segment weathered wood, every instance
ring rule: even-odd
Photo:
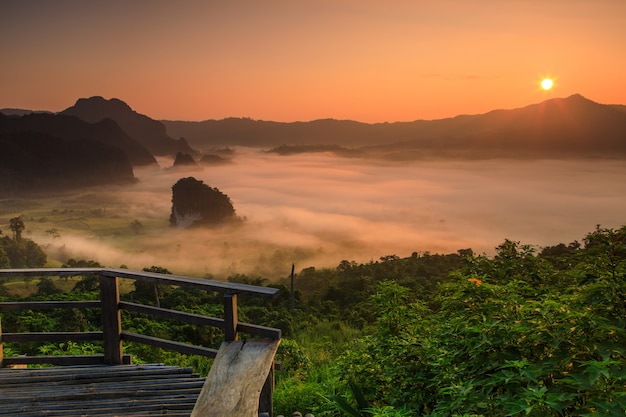
[[[118,281],[118,277],[111,277],[101,276],[100,281],[101,311],[104,342],[104,352],[105,362],[109,364],[121,364],[123,355],[121,334],[122,330],[121,321],[121,317],[119,307],[120,297]]]
[[[273,396],[275,380],[274,377],[274,366],[272,365],[269,370],[269,372],[260,394],[258,409],[259,413],[267,413],[271,417],[273,414]]]
[[[56,355],[54,356],[27,356],[5,357],[4,360],[4,366],[19,365],[44,364],[60,366],[83,365],[100,365],[105,364],[105,360],[104,355]],[[131,363],[131,355],[123,355],[122,364],[127,365]]]
[[[204,316],[196,314],[188,313],[140,304],[122,301],[119,304],[121,309],[125,310],[167,319],[178,320],[193,324],[205,326],[211,326],[223,329],[224,327],[224,320],[217,318]]]
[[[230,368],[223,376],[227,379],[238,372],[240,384],[232,387],[244,399],[242,403],[254,410],[253,415],[260,411],[272,413],[273,374],[271,369],[273,360],[281,335],[280,330],[238,321],[237,304],[237,294],[247,294],[265,297],[274,297],[279,289],[154,273],[102,268],[71,268],[52,269],[22,269],[0,270],[0,276],[82,276],[100,274],[100,301],[0,302],[0,312],[29,309],[36,310],[68,308],[101,308],[103,332],[75,333],[71,332],[25,333],[3,333],[0,325],[0,367],[18,364],[39,364],[46,363],[55,365],[107,363],[116,365],[130,363],[130,355],[123,355],[122,340],[141,343],[183,353],[213,357],[220,356],[219,352],[214,349],[166,340],[122,331],[120,310],[125,309],[133,312],[205,326],[213,326],[224,330],[224,339],[230,343],[243,343],[240,355],[242,362],[232,357]],[[224,319],[215,318],[126,302],[121,302],[118,283],[120,278],[128,278],[143,281],[223,293]],[[103,341],[104,355],[56,356],[28,356],[5,358],[2,354],[3,342],[28,342],[93,341]],[[101,415],[127,414],[123,407],[119,411],[115,408],[96,406],[93,399],[100,401],[123,395],[119,391],[96,395],[91,390],[80,394],[92,407],[106,409]],[[31,413],[21,410],[13,410],[6,415],[16,416],[55,415],[43,405],[41,410]],[[236,342],[239,331],[273,340],[269,341]],[[178,415],[174,402],[161,401],[160,411],[169,415]],[[136,410],[137,415],[154,414],[153,404],[144,404],[147,408],[143,411]],[[73,393],[56,394],[54,398],[66,398],[70,403]],[[125,387],[132,393],[141,389],[135,383]],[[31,394],[31,380],[21,387]],[[61,410],[58,415],[66,417],[74,414]],[[249,401],[251,383],[254,387],[253,400]],[[264,375],[258,376],[258,366],[264,367]],[[51,385],[64,385],[63,378]],[[37,395],[31,405],[40,404]],[[0,398],[13,398],[13,394],[7,397],[0,392]],[[232,353],[231,349],[226,349],[225,357]],[[181,387],[180,398],[186,396]],[[4,406],[0,400],[0,416]],[[75,410],[83,410],[80,404]],[[228,415],[243,415],[236,412]],[[4,385],[0,378],[0,388]],[[81,415],[88,415],[83,412],[77,412]],[[260,399],[261,388],[264,393]],[[71,376],[70,382],[77,377]],[[118,383],[118,388],[124,386]]]
[[[33,276],[81,276],[97,274],[111,278],[128,278],[138,280],[205,290],[223,293],[230,292],[266,297],[274,297],[278,294],[279,290],[274,288],[235,283],[217,281],[199,278],[185,277],[173,275],[142,271],[133,271],[124,269],[108,268],[33,268],[31,269],[6,269],[0,270],[0,277]]]
[[[148,415],[189,416],[206,379],[194,375],[192,369],[158,365],[122,365],[118,366],[75,366],[56,368],[0,369],[0,416],[15,417],[58,416],[131,416]]]
[[[231,293],[226,293],[223,298],[224,308],[224,337],[225,341],[234,341],[238,339],[237,332],[238,319],[237,300],[237,294]]]
[[[33,302],[0,302],[0,311],[30,310],[41,310],[61,308],[64,309],[74,308],[78,309],[93,308],[101,308],[101,301],[35,301]]]
[[[3,368],[5,365],[4,361],[3,346],[3,336],[2,329],[1,316],[0,319],[0,368]]]
[[[252,341],[236,341],[223,343],[214,362],[191,415],[191,417],[254,417],[258,416],[258,411],[260,394],[267,378],[280,342],[279,340],[254,340]]]
[[[174,351],[181,353],[193,355],[198,355],[213,358],[217,355],[218,351],[214,349],[184,343],[176,342],[154,337],[128,332],[122,332],[122,340],[139,343]]]
[[[129,278],[147,282],[153,282],[196,289],[225,293],[229,292],[243,294],[248,294],[263,297],[274,297],[278,294],[279,290],[275,288],[255,286],[253,285],[207,280],[209,279],[196,278],[149,272],[139,272],[122,269],[106,268],[101,271],[102,275],[109,277]]]
[[[101,341],[103,338],[103,332],[33,332],[29,333],[3,333],[3,342],[56,342],[79,341]]]

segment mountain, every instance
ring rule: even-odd
[[[290,123],[267,121],[259,121],[246,118],[229,118],[220,120],[208,120],[200,122],[174,121],[162,121],[168,132],[174,136],[186,138],[193,147],[200,149],[206,149],[229,146],[270,147],[286,144],[308,145],[327,144],[340,144],[346,146],[358,146],[380,143],[380,129],[375,125],[352,121],[343,121],[331,119],[316,120],[309,122],[294,122]]]
[[[40,110],[41,111],[36,111],[24,109],[8,108],[4,108],[0,109],[0,114],[2,114],[8,116],[21,116],[33,113],[44,113],[53,114],[51,113],[53,112]]]
[[[425,156],[450,156],[476,158],[487,157],[548,157],[552,158],[569,157],[626,157],[626,114],[613,106],[598,104],[579,95],[574,95],[567,98],[557,98],[514,110],[495,110],[485,114],[472,116],[460,116],[450,119],[437,120],[423,125],[416,129],[414,138],[394,143],[369,147],[363,150],[382,154],[391,159],[408,159]]]
[[[135,181],[132,167],[126,155],[121,149],[99,142],[91,140],[61,138],[48,133],[32,131],[21,131],[11,132],[0,130],[0,196],[5,197],[35,191],[49,191],[59,189],[69,189],[78,187],[119,183],[130,183]],[[0,125],[5,117],[0,114]]]
[[[356,155],[367,155],[392,159],[410,159],[426,157],[465,157],[474,158],[497,157],[626,157],[626,106],[598,104],[578,94],[569,97],[553,99],[521,108],[508,110],[495,110],[485,114],[460,116],[438,120],[372,124],[328,119],[309,122],[282,123],[233,118],[198,122],[162,121],[170,134],[186,137],[193,146],[202,149],[229,146],[274,147],[291,144],[292,149],[282,148],[283,153],[287,151],[313,151],[318,147],[310,145],[335,145],[358,148]]]
[[[115,98],[108,100],[98,96],[78,99],[74,106],[64,110],[59,114],[75,116],[92,124],[108,118],[113,120],[129,135],[150,151],[154,155],[175,155],[179,152],[190,154],[198,154],[187,143],[184,139],[176,140],[166,134],[165,126],[160,122],[138,113],[133,110],[124,102]]]
[[[147,149],[125,133],[116,122],[110,119],[104,119],[94,123],[89,123],[74,116],[62,115],[57,115],[49,113],[30,113],[20,117],[0,116],[0,132],[14,133],[19,132],[37,132],[68,140],[90,140],[95,141],[118,148],[125,152],[133,166],[139,166],[152,165],[157,163],[153,155],[149,153]]]

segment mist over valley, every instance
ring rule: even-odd
[[[577,95],[564,99],[555,99],[524,108],[442,120],[376,125],[331,120],[289,124],[238,119],[201,122],[158,122],[136,113],[121,100],[83,99],[60,115],[11,112],[2,118],[0,137],[7,155],[16,149],[37,167],[36,158],[22,147],[21,138],[34,135],[27,119],[36,120],[38,140],[70,136],[75,142],[96,136],[103,143],[90,150],[86,141],[85,152],[91,155],[103,146],[131,150],[135,156],[115,162],[132,166],[133,181],[108,181],[106,172],[92,186],[66,181],[63,187],[37,187],[30,189],[18,181],[5,188],[0,200],[0,227],[7,235],[9,219],[21,215],[26,225],[26,235],[44,247],[50,264],[59,265],[70,258],[92,259],[111,267],[123,265],[135,269],[157,265],[179,274],[223,278],[238,273],[275,279],[286,276],[294,262],[297,269],[335,267],[343,260],[369,262],[388,255],[407,256],[426,253],[451,253],[468,248],[491,255],[504,238],[542,247],[579,240],[597,225],[617,228],[624,224],[623,208],[626,204],[626,165],[623,158],[626,147],[626,113],[621,106],[600,105]],[[183,229],[170,226],[173,184],[190,176],[228,195],[242,223],[212,228],[192,227]],[[11,179],[22,179],[19,163],[11,174]],[[128,225],[137,219],[142,228],[134,230]],[[172,166],[174,159],[192,163]],[[155,158],[136,157],[148,153]],[[154,135],[157,145],[150,145]]]

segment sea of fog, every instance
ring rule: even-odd
[[[94,259],[113,267],[123,263],[134,269],[156,264],[179,274],[223,276],[238,273],[280,277],[287,276],[293,261],[297,271],[307,267],[336,267],[341,260],[368,262],[387,255],[410,256],[413,252],[448,253],[467,248],[492,256],[497,245],[508,239],[541,247],[580,240],[598,225],[615,228],[626,224],[626,165],[623,161],[589,160],[565,161],[545,160],[418,161],[407,163],[390,163],[338,157],[330,154],[308,154],[281,156],[256,150],[238,149],[231,164],[208,166],[190,172],[162,168],[137,170],[138,184],[117,190],[118,203],[127,205],[129,218],[162,218],[165,223],[171,211],[171,187],[179,178],[192,176],[230,196],[238,216],[245,218],[244,225],[235,229],[183,230],[165,228],[158,235],[137,236],[137,251],[129,253],[103,241],[92,241],[64,236],[64,246],[78,256]],[[172,161],[160,161],[165,167]]]

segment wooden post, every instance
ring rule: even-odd
[[[270,366],[269,372],[266,380],[261,391],[259,401],[259,407],[258,409],[259,413],[267,413],[271,417],[273,417],[273,400],[274,382],[275,384],[274,375],[274,365],[272,362],[272,366]]]
[[[121,336],[121,317],[119,307],[120,298],[118,281],[118,277],[107,277],[100,275],[100,289],[102,317],[104,353],[104,360],[106,364],[117,365],[122,364],[123,358],[123,354]]]
[[[2,368],[4,367],[3,362],[3,344],[2,335],[2,331],[1,316],[0,319],[0,368]]]
[[[237,330],[238,319],[237,304],[237,293],[224,293],[224,335],[225,341],[235,341],[238,339]]]

